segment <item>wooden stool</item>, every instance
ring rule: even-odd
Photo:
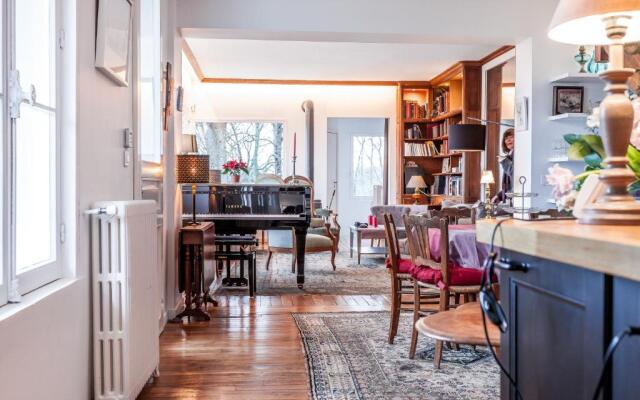
[[[215,259],[220,267],[226,263],[227,277],[221,281],[224,286],[249,286],[249,297],[253,297],[256,287],[256,253],[255,248],[258,242],[254,236],[234,235],[220,235],[215,237],[215,242],[216,248]],[[231,261],[240,261],[240,278],[231,278],[230,273]],[[246,260],[248,264],[248,281],[244,276],[244,264]],[[231,250],[235,246],[239,246],[239,250]]]
[[[415,327],[419,333],[436,340],[436,349],[434,359],[434,366],[439,369],[441,360],[442,350],[441,348],[444,342],[448,342],[456,344],[464,344],[485,346],[486,344],[482,319],[484,317],[478,302],[464,304],[452,310],[439,312],[422,318],[417,321]],[[500,330],[487,319],[487,327],[490,343],[494,349],[499,348],[500,344]]]

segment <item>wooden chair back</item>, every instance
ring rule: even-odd
[[[447,218],[450,224],[459,224],[460,219],[465,218],[470,218],[472,224],[475,224],[475,214],[472,209],[468,208],[454,207],[444,208],[440,210],[431,210],[430,213],[431,217]]]
[[[448,287],[450,283],[449,258],[449,241],[448,236],[449,232],[448,228],[449,224],[449,220],[446,218],[441,218],[439,222],[440,234],[440,267],[442,275],[442,280],[444,284]]]
[[[392,271],[394,275],[398,274],[399,270],[400,249],[396,225],[394,220],[390,213],[384,213],[383,215],[385,230],[386,239],[389,253],[389,257],[391,262]]]
[[[310,200],[312,205],[311,210],[311,216],[315,218],[315,211],[313,207],[314,201],[314,185],[312,181],[307,177],[299,175],[291,175],[283,179],[285,184],[290,184],[295,181],[299,182],[300,183],[304,186],[305,185],[310,186],[311,190],[311,198]]]
[[[403,217],[408,244],[413,263],[417,265],[421,265],[434,264],[429,261],[434,261],[431,254],[429,244],[429,228],[439,228],[440,218],[435,217],[431,218],[421,215],[404,215]]]

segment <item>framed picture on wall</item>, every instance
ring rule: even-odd
[[[583,113],[584,92],[584,88],[579,86],[554,86],[553,109],[553,115],[568,113]]]
[[[524,131],[528,130],[528,97],[524,96],[516,99],[514,107],[514,115],[515,131]]]
[[[121,86],[128,86],[129,76],[129,67],[131,44],[132,8],[132,4],[131,0],[100,0],[98,6],[96,48],[95,66],[108,77]]]

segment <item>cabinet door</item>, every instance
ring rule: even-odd
[[[509,329],[501,338],[501,358],[506,367],[517,381],[524,399],[583,399],[591,397],[600,372],[605,336],[604,327],[605,309],[604,304],[606,280],[604,275],[572,266],[503,250],[502,255],[521,262],[528,262],[531,266],[528,272],[500,272],[501,301],[509,320]],[[507,379],[502,377],[502,399],[516,399],[515,392],[509,385]]]
[[[640,379],[638,379],[638,371],[640,371],[640,337],[627,337],[618,347],[613,359],[613,385],[612,389],[613,399],[636,399],[640,391]],[[612,334],[614,335],[631,325],[640,327],[640,283],[620,278],[613,278],[613,325]]]

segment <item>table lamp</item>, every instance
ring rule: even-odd
[[[640,2],[636,0],[560,0],[552,20],[548,34],[549,38],[555,41],[578,45],[610,45],[610,68],[599,75],[607,84],[605,88],[607,95],[600,105],[600,126],[603,132],[601,134],[607,157],[603,160],[607,166],[599,175],[606,188],[605,193],[595,202],[585,207],[579,222],[590,224],[622,224],[631,225],[640,224],[640,203],[635,201],[626,189],[635,178],[633,172],[627,168],[626,152],[629,144],[634,116],[632,105],[626,94],[628,78],[633,74],[635,70],[623,68],[623,43],[640,40]]]
[[[448,145],[450,151],[460,151],[464,152],[479,151],[485,151],[485,146],[486,128],[484,125],[476,124],[458,124],[450,126],[449,131]]]
[[[177,166],[176,171],[176,184],[192,184],[192,204],[193,218],[189,225],[197,225],[196,216],[196,184],[201,183],[208,183],[209,179],[209,155],[189,154],[181,154],[176,156],[176,162]]]
[[[486,170],[482,172],[480,183],[484,185],[485,191],[485,218],[489,219],[492,218],[492,206],[490,197],[491,195],[490,189],[490,185],[495,183],[493,172],[490,170]]]
[[[411,196],[414,200],[414,204],[417,204],[423,191],[420,189],[427,187],[427,185],[423,177],[419,175],[413,175],[410,179],[406,186],[409,189],[414,189],[414,194]]]

